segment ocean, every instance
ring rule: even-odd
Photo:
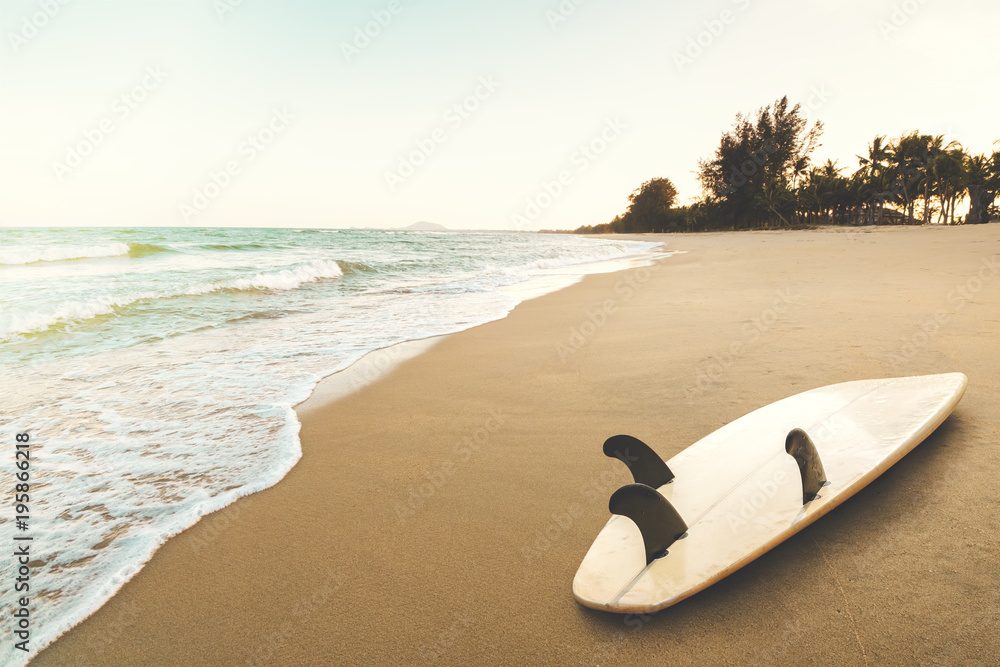
[[[449,334],[504,317],[520,300],[568,285],[587,273],[620,269],[628,262],[648,261],[657,243],[520,233],[283,229],[0,229],[0,433],[7,441],[2,469],[15,473],[15,435],[25,432],[30,438],[28,519],[17,524],[13,502],[0,517],[0,533],[5,544],[30,544],[30,654],[96,610],[148,561],[158,546],[205,515],[280,480],[301,456],[294,406],[307,398],[321,379],[351,365],[366,353],[402,342]],[[0,558],[0,576],[8,593],[0,601],[0,617],[11,620],[17,600],[9,588],[17,575],[15,558]],[[23,664],[28,658],[7,639],[0,649],[1,664]]]

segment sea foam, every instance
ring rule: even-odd
[[[351,231],[309,234],[280,230],[65,230],[17,232],[15,243],[38,249],[33,257],[68,258],[84,248],[96,249],[85,263],[35,259],[36,265],[0,267],[0,386],[0,432],[28,432],[41,455],[33,474],[31,531],[34,547],[32,645],[40,648],[93,612],[142,567],[159,545],[210,512],[279,481],[301,456],[294,405],[306,399],[320,379],[346,367],[369,351],[407,341],[451,333],[505,316],[524,297],[507,290],[557,272],[560,276],[586,274],[587,263],[640,256],[655,244],[516,234],[434,234]],[[9,642],[0,647],[0,664],[24,664]],[[9,518],[0,517],[2,537],[9,540],[13,527]],[[0,577],[10,581],[9,559],[0,562]],[[0,615],[10,618],[10,599],[2,599]]]

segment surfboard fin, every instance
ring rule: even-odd
[[[618,489],[610,498],[609,509],[613,514],[625,516],[632,520],[640,530],[644,544],[647,564],[665,555],[668,547],[687,532],[687,525],[671,503],[655,489],[643,484],[629,484]]]
[[[655,489],[673,480],[674,475],[663,460],[648,445],[636,438],[626,435],[616,435],[606,440],[603,446],[603,451],[606,456],[620,460],[628,467],[633,476],[635,483],[644,484]]]
[[[804,430],[796,428],[789,432],[786,438],[785,449],[795,460],[798,466],[802,482],[803,496],[803,505],[816,498],[820,489],[827,481],[825,471],[815,446],[811,439]]]

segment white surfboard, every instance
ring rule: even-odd
[[[946,419],[963,395],[968,381],[962,372],[915,377],[847,382],[811,390],[763,407],[715,431],[665,462],[674,478],[667,484],[656,483],[655,504],[665,498],[683,521],[676,530],[682,537],[669,536],[667,549],[649,553],[637,523],[626,515],[614,514],[588,551],[573,581],[574,598],[587,607],[621,613],[646,613],[660,610],[687,598],[742,567],[823,516],[871,482],[921,442]],[[800,428],[814,444],[820,471],[810,470],[816,460],[800,463],[785,449],[798,447],[802,435],[788,436]],[[651,521],[645,499],[640,498],[636,518],[641,523]],[[815,494],[803,489],[817,473],[822,477]],[[648,492],[651,486],[637,483],[619,491]],[[620,458],[635,460],[635,455],[617,453]]]

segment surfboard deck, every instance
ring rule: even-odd
[[[634,521],[626,516],[613,515],[591,546],[574,578],[573,593],[578,602],[591,608],[620,613],[649,613],[668,607],[706,588],[775,547],[854,495],[924,440],[950,415],[964,393],[968,380],[962,372],[903,378],[855,381],[813,389],[765,406],[715,431],[666,461],[674,479],[656,488],[687,523],[687,532],[668,547],[666,554],[648,563],[642,535]],[[785,450],[786,437],[795,429],[803,429],[813,441],[827,479],[814,498],[803,503],[803,481],[797,461]]]

